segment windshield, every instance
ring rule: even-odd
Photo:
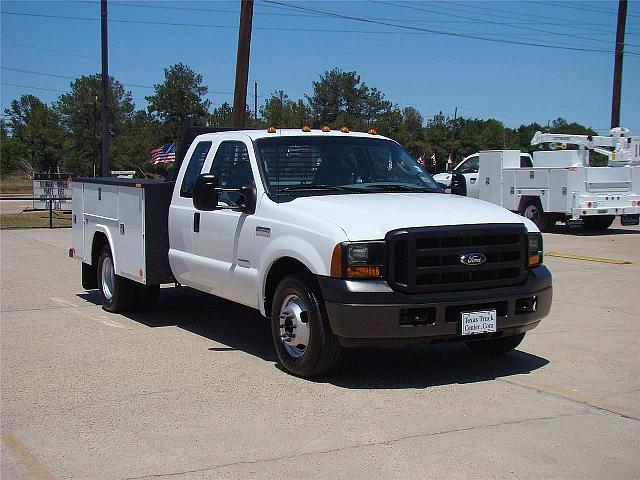
[[[315,195],[349,193],[420,192],[430,193],[443,191],[439,186],[401,146],[389,140],[361,137],[344,138],[332,136],[326,138],[307,136],[265,138],[257,140],[257,149],[267,190],[274,195]]]

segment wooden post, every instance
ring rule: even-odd
[[[237,56],[235,85],[233,110],[232,115],[232,127],[237,128],[243,128],[245,124],[247,89],[251,39],[253,6],[253,0],[241,0],[241,6]]]
[[[107,25],[107,0],[101,0],[101,39],[102,61],[102,75],[101,79],[102,87],[102,101],[103,105],[102,112],[101,156],[101,175],[105,177],[109,176],[109,120],[109,106],[108,89],[109,85],[108,62],[108,48]]]
[[[620,110],[622,75],[624,43],[627,8],[627,0],[619,0],[618,16],[616,40],[613,84],[612,101],[611,128],[620,127]]]

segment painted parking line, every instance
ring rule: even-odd
[[[17,457],[27,469],[33,479],[38,480],[52,480],[54,478],[38,460],[28,449],[16,435],[11,432],[2,432],[0,435],[0,442]]]
[[[578,260],[595,262],[613,264],[619,265],[628,264],[632,264],[632,262],[624,260],[609,259],[603,258],[594,257],[577,255],[562,253],[554,252],[545,252],[544,255],[548,256],[561,258]]]

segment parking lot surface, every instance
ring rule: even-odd
[[[79,263],[66,256],[72,237],[70,229],[3,231],[1,235],[1,478],[82,478],[95,479],[172,478],[520,478],[623,479],[640,477],[640,228],[615,226],[602,235],[561,228],[544,236],[547,264],[554,276],[554,301],[550,316],[526,336],[518,350],[498,359],[478,359],[458,343],[407,350],[347,350],[334,374],[314,381],[291,377],[276,368],[268,322],[252,310],[184,288],[164,288],[157,309],[146,313],[115,315],[101,310],[96,293],[82,290]],[[601,262],[553,255],[596,257]]]

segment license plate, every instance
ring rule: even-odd
[[[461,330],[463,335],[470,335],[488,332],[496,332],[496,310],[484,310],[486,311],[464,312],[461,313]]]

